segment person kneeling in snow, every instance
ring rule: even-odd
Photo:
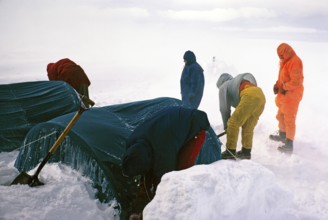
[[[122,161],[122,171],[124,176],[133,177],[141,175],[143,180],[140,186],[140,192],[137,199],[132,208],[134,213],[141,213],[144,207],[151,201],[155,194],[157,186],[160,182],[162,176],[171,171],[185,169],[194,165],[197,156],[201,148],[206,136],[206,131],[210,126],[206,113],[199,110],[186,108],[185,107],[168,107],[156,113],[150,118],[138,126],[132,133],[128,139],[126,144],[127,148]]]
[[[233,78],[229,73],[222,73],[217,82],[217,86],[219,89],[219,96],[220,110],[223,122],[227,135],[226,151],[221,154],[221,159],[234,159],[238,158],[243,159],[251,159],[251,152],[253,141],[253,137],[254,129],[262,112],[263,112],[265,104],[265,97],[261,89],[257,85],[256,80],[253,75],[249,73],[240,74]],[[242,150],[236,153],[237,142],[240,126],[242,129]],[[231,107],[235,107],[235,110],[231,116]]]

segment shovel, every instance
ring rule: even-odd
[[[48,153],[39,166],[37,170],[33,176],[31,176],[25,172],[24,171],[19,174],[12,182],[11,185],[20,184],[26,184],[32,187],[36,186],[45,185],[38,178],[38,176],[44,166],[50,158],[54,153],[65,137],[74,125],[84,111],[89,109],[90,108],[85,106],[93,106],[95,103],[91,100],[85,96],[81,96],[82,105],[81,106],[79,110],[74,116],[61,134],[51,148]]]
[[[218,138],[226,134],[226,131],[223,132],[217,135],[217,139]]]

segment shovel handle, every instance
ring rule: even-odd
[[[80,98],[83,104],[81,105],[88,109],[88,106],[92,106],[91,107],[95,105],[95,102],[91,100],[86,96],[84,95],[80,95]]]
[[[79,118],[82,113],[83,113],[84,109],[82,108],[79,109],[79,110],[74,116],[64,130],[53,145],[49,151],[49,153],[53,154],[61,143],[71,129]]]
[[[41,171],[44,166],[56,150],[63,140],[68,133],[75,124],[76,122],[84,111],[89,109],[91,108],[84,108],[81,106],[77,113],[74,116],[61,134],[51,148],[48,153],[39,166],[32,178],[37,181],[37,177]],[[84,104],[89,104],[87,105],[93,106],[95,103],[87,97],[86,96],[82,96],[81,99]]]
[[[82,107],[80,107],[79,111],[76,113],[64,130],[53,145],[49,151],[50,154],[52,155],[56,150],[68,133],[75,124],[76,122],[84,111],[87,110]],[[86,96],[81,96],[81,98],[82,102],[88,105],[93,106],[95,103]]]
[[[61,134],[51,148],[48,153],[39,166],[37,170],[33,176],[33,178],[36,178],[39,174],[44,166],[56,150],[63,140],[68,133],[76,122],[82,113],[83,113],[84,109],[81,107],[77,113],[74,116]]]
[[[217,139],[218,138],[226,134],[226,131],[223,132],[217,135]]]

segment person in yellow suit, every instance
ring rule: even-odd
[[[279,151],[287,153],[293,153],[293,143],[295,135],[296,127],[296,117],[298,110],[299,104],[302,99],[304,90],[303,83],[304,76],[303,75],[303,66],[302,61],[296,54],[292,47],[285,43],[283,43],[278,46],[277,51],[280,61],[280,67],[279,72],[278,79],[274,85],[273,90],[276,95],[275,101],[278,108],[278,111],[276,117],[278,121],[279,133],[278,135],[270,135],[269,138],[275,141],[280,141],[285,144],[277,148]]]
[[[221,159],[234,159],[238,158],[243,159],[251,159],[251,153],[253,142],[253,137],[254,129],[264,109],[266,100],[263,92],[257,85],[256,79],[252,74],[248,73],[239,74],[234,79],[229,73],[222,73],[217,82],[217,86],[219,89],[219,96],[220,110],[223,122],[224,128],[227,134],[226,150],[221,155]],[[242,130],[242,149],[236,153],[239,131],[240,127]],[[231,107],[235,108],[234,112],[231,115]]]

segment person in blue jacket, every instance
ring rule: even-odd
[[[191,108],[197,109],[200,105],[203,94],[205,81],[202,67],[196,62],[196,58],[195,54],[191,51],[187,50],[189,51],[186,51],[183,57],[185,64],[181,77],[180,82],[181,93],[183,105],[186,107]]]
[[[154,195],[158,184],[159,184],[162,176],[166,173],[176,170],[184,169],[193,165],[205,139],[206,131],[210,126],[207,115],[205,112],[196,109],[192,109],[179,106],[168,107],[156,113],[138,126],[130,135],[126,143],[126,150],[123,156],[122,163],[122,174],[128,177],[142,176],[143,180],[140,184],[146,192],[147,196],[145,194],[139,195],[139,204],[134,205],[134,213],[140,213],[148,202],[150,202]],[[143,199],[140,197],[147,197],[149,198]]]

